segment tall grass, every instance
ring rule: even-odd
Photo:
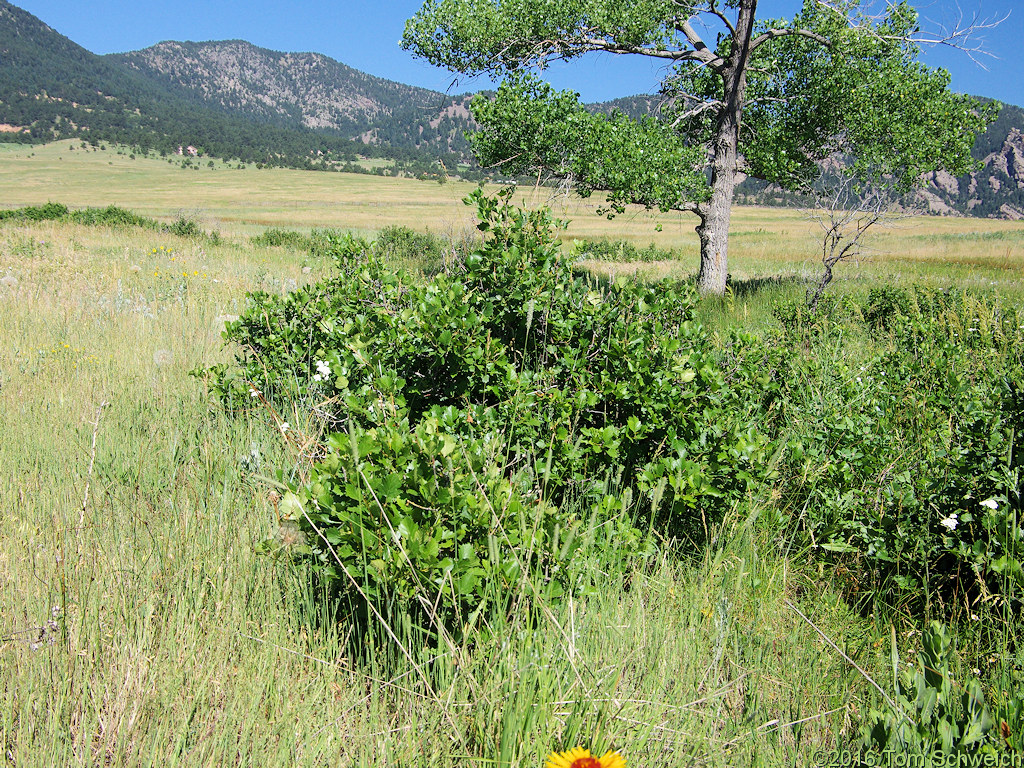
[[[813,593],[812,618],[869,668],[875,663],[870,625],[855,619],[834,596],[806,578],[744,519],[732,519],[715,548],[688,564],[664,554],[638,567],[612,568],[601,592],[533,618],[515,615],[478,643],[432,651],[382,642],[354,655],[346,624],[334,624],[307,573],[255,551],[277,528],[274,505],[260,476],[295,459],[263,412],[228,420],[208,403],[200,382],[186,372],[225,359],[218,331],[246,289],[282,290],[303,280],[301,255],[286,248],[206,243],[143,230],[110,230],[46,222],[0,229],[0,271],[17,276],[16,286],[0,286],[0,363],[4,439],[0,454],[0,763],[7,765],[540,765],[548,752],[580,743],[620,748],[632,765],[792,763],[813,749],[829,749],[852,737],[853,718],[868,694],[865,681],[787,605]]]

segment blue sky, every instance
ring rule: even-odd
[[[178,0],[174,2],[143,0],[13,0],[18,5],[88,50],[100,54],[144,48],[164,40],[211,40],[242,39],[277,51],[317,51],[370,74],[414,85],[458,93],[487,86],[487,82],[459,80],[452,73],[426,66],[398,46],[405,20],[421,6],[419,0],[379,0],[375,2],[308,0],[284,3],[265,0]],[[943,66],[951,72],[953,89],[1024,106],[1024,4],[1018,0],[914,0],[926,24],[952,26],[960,17],[990,19],[1011,15],[1001,25],[981,34],[983,47],[991,56],[979,56],[987,71],[960,51],[942,47],[925,50],[924,59],[930,66]],[[558,88],[574,88],[588,102],[656,91],[662,73],[661,65],[634,57],[600,55],[553,67],[546,75]],[[759,13],[764,16],[789,16],[801,6],[799,0],[761,0]]]

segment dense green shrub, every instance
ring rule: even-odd
[[[788,355],[781,439],[786,443],[788,501],[811,545],[853,562],[857,580],[900,602],[946,601],[1017,592],[1024,583],[1021,517],[1021,452],[1024,447],[1024,313],[957,292],[913,291],[873,291],[862,309],[866,332],[874,337],[873,352],[857,363],[828,351],[844,331],[842,324],[809,355]],[[792,331],[785,330],[778,346],[795,350]]]
[[[568,567],[585,542],[586,522],[546,502],[509,466],[502,434],[486,422],[486,413],[478,410],[485,427],[468,429],[465,410],[436,407],[415,422],[397,408],[388,410],[388,419],[369,429],[353,424],[349,431],[333,434],[308,483],[293,487],[282,502],[282,511],[305,531],[321,574],[346,592],[356,590],[393,619],[396,602],[417,627],[438,623],[459,634],[476,623],[484,609],[537,590],[550,600],[575,587],[578,569]],[[610,526],[602,544],[636,549],[636,537],[626,520]]]
[[[173,222],[164,226],[164,231],[177,236],[185,238],[197,238],[202,237],[204,233],[199,223],[192,217],[181,213]]]
[[[141,216],[119,207],[111,205],[104,208],[86,208],[70,212],[67,217],[69,221],[80,224],[99,226],[120,227],[135,227],[155,229],[158,225],[154,219]]]
[[[478,193],[475,197],[486,241],[452,273],[441,273],[424,283],[393,267],[385,254],[405,233],[370,244],[350,236],[332,236],[328,242],[340,275],[284,297],[253,293],[247,313],[228,326],[227,337],[240,345],[239,368],[217,370],[216,388],[237,407],[256,396],[272,402],[314,402],[333,434],[310,483],[290,486],[289,509],[309,539],[313,561],[343,589],[360,589],[374,602],[403,598],[407,604],[428,606],[450,626],[453,618],[471,616],[489,595],[543,588],[548,595],[581,587],[565,567],[577,529],[613,531],[615,544],[628,552],[642,540],[626,514],[634,508],[660,530],[698,540],[758,479],[766,442],[750,420],[772,392],[755,339],[735,334],[723,354],[694,316],[696,297],[692,286],[667,281],[652,285],[626,280],[605,287],[577,272],[559,250],[558,226],[546,211],[525,212]],[[746,403],[740,393],[756,386],[762,389]]]
[[[339,230],[324,228],[314,228],[310,234],[310,239],[308,249],[312,256],[326,258],[333,258],[335,250],[339,247],[339,243],[350,235]]]
[[[18,209],[4,210],[0,211],[0,220],[8,220],[32,222],[47,221],[67,221],[73,223],[94,226],[158,228],[155,220],[135,214],[125,209],[112,205],[104,208],[90,207],[82,209],[72,210],[60,203],[49,202],[41,206],[28,206]]]
[[[1024,424],[1024,313],[957,292],[873,290],[865,301],[831,300],[809,315],[800,301],[775,308],[780,327],[763,338],[735,331],[716,339],[696,320],[693,286],[672,281],[600,283],[576,271],[559,249],[558,225],[545,211],[525,212],[478,193],[475,197],[484,244],[428,281],[393,266],[413,258],[420,236],[395,227],[374,244],[336,231],[316,234],[317,248],[337,264],[336,277],[282,297],[259,293],[225,335],[238,345],[238,366],[217,369],[214,386],[232,407],[248,407],[256,398],[278,406],[306,403],[335,435],[323,446],[312,482],[289,487],[314,560],[335,582],[351,576],[367,596],[428,603],[446,623],[471,615],[482,602],[529,583],[553,593],[584,588],[562,560],[562,533],[582,524],[611,528],[628,549],[642,540],[634,527],[700,544],[721,515],[766,480],[790,531],[802,536],[812,552],[847,566],[852,588],[902,604],[950,606],[996,594],[1012,600],[1023,584],[1020,473]],[[507,532],[531,529],[529,557]],[[486,521],[470,499],[474,490],[492,513]],[[521,565],[497,578],[497,562]],[[362,543],[364,530],[392,533]],[[423,540],[405,541],[413,523]]]
[[[864,310],[864,320],[873,331],[877,332],[890,330],[901,318],[905,318],[910,312],[910,298],[904,289],[885,286],[871,289]]]
[[[0,220],[12,220],[33,222],[55,220],[60,220],[68,215],[68,207],[60,203],[49,202],[41,206],[28,206],[18,209],[12,209],[0,211]]]
[[[419,272],[426,276],[432,276],[444,271],[453,271],[459,267],[477,243],[469,238],[454,238],[444,237],[430,233],[422,233],[403,226],[389,226],[381,230],[376,239],[375,244],[377,250],[389,263]]]
[[[395,225],[386,227],[380,231],[376,240],[377,248],[383,257],[390,260],[400,262],[421,259],[431,262],[436,262],[440,260],[445,247],[443,239],[430,233],[421,233],[404,226]]]

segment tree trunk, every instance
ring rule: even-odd
[[[720,296],[725,294],[728,274],[727,262],[728,239],[735,182],[736,147],[734,142],[732,146],[716,146],[715,159],[711,179],[712,196],[710,201],[702,206],[699,212],[701,220],[696,229],[700,242],[701,256],[700,271],[698,277],[698,288],[701,293]],[[719,161],[728,162],[731,157],[733,171],[726,168],[719,168]]]
[[[702,294],[725,295],[728,272],[728,238],[738,165],[738,148],[750,45],[758,0],[740,0],[736,29],[730,54],[720,74],[723,80],[725,105],[718,115],[712,149],[711,178],[711,199],[699,207],[698,214],[701,220],[696,229],[701,245],[701,262],[697,285]]]

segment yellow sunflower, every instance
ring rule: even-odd
[[[618,752],[609,750],[599,758],[591,755],[589,750],[581,747],[577,747],[569,751],[558,753],[553,753],[548,757],[545,768],[626,768],[625,760]]]

